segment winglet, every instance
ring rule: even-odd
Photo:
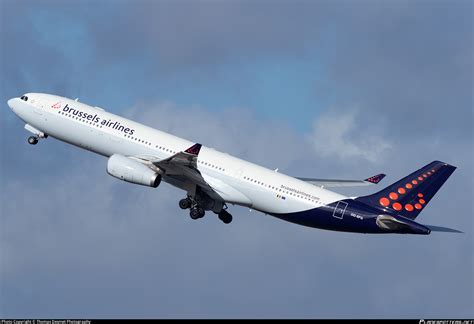
[[[201,144],[197,143],[192,146],[184,151],[186,153],[193,155],[198,156],[199,153],[202,146]]]
[[[370,177],[364,180],[364,181],[369,182],[375,184],[377,184],[387,175],[383,174],[377,174],[377,175]]]

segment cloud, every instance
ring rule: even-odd
[[[358,114],[358,110],[354,110],[341,111],[335,110],[320,116],[314,123],[313,129],[310,140],[315,151],[324,157],[337,158],[342,160],[353,159],[358,159],[365,160],[372,163],[380,163],[392,146],[389,141],[374,133],[375,127],[369,124],[367,126],[362,123],[356,123],[356,118]]]
[[[146,103],[142,102],[124,113],[130,118],[151,126],[190,140],[195,141],[233,155],[248,159],[257,163],[266,165],[270,168],[285,168],[305,150],[305,143],[300,141],[298,135],[289,127],[281,122],[271,121],[264,123],[260,122],[252,111],[245,107],[231,107],[223,109],[220,113],[211,112],[206,108],[199,105],[182,106],[171,102],[158,102]],[[274,155],[273,159],[261,155],[262,146]],[[279,154],[283,150],[286,154]],[[277,160],[279,165],[274,165]],[[168,116],[175,116],[173,119]]]

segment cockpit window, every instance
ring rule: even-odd
[[[20,99],[24,101],[27,101],[28,99],[28,97],[26,96],[22,96]]]

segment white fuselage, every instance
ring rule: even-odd
[[[8,102],[11,108],[23,121],[44,133],[60,140],[108,157],[114,154],[148,158],[156,160],[165,159],[192,146],[194,143],[91,106],[66,98],[47,94],[29,93],[27,102],[15,97]],[[222,198],[224,203],[238,204],[267,213],[292,213],[317,208],[347,198],[341,195],[311,184],[204,146],[202,146],[198,158],[197,166],[203,178]],[[170,181],[165,177],[162,179],[186,191],[186,184]]]

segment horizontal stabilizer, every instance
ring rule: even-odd
[[[458,230],[445,227],[429,225],[423,224],[427,227],[432,231],[435,232],[441,232],[458,233],[465,233],[463,232]]]
[[[316,186],[325,187],[346,187],[365,186],[377,184],[385,177],[385,174],[380,174],[373,176],[363,180],[351,180],[329,179],[302,178],[297,177],[297,179],[310,183]]]

